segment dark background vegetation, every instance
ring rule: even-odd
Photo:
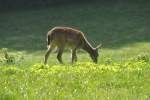
[[[0,0],[0,4],[1,8],[8,8],[6,9],[11,8],[25,8],[29,7],[34,8],[38,8],[41,7],[39,8],[43,7],[54,6],[58,5],[56,6],[60,5],[58,6],[63,5],[74,3],[79,3],[90,2],[99,1],[97,0]],[[102,0],[100,1],[104,1],[106,0]]]
[[[103,4],[108,3],[114,3],[121,2],[128,3],[126,2],[133,3],[141,3],[145,2],[149,3],[149,0],[0,0],[0,7],[1,9],[5,9],[20,8],[29,8],[27,7],[34,8],[48,7],[53,6],[61,6],[69,4],[80,3],[86,3],[95,2]]]
[[[91,43],[95,46],[99,43],[102,43],[104,48],[118,48],[126,45],[130,45],[134,43],[145,42],[150,42],[150,28],[149,30],[150,22],[150,0],[0,0],[0,35],[1,33],[0,46],[2,48],[8,48],[18,50],[46,50],[46,34],[48,30],[55,26],[67,26],[74,27],[84,32]]]

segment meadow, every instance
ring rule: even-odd
[[[127,1],[119,0],[115,2],[111,1],[108,2],[102,1],[75,3],[63,5],[39,8],[18,9],[4,10],[0,12],[0,80],[0,99],[3,100],[77,100],[150,100],[150,78],[149,80],[150,72],[150,28],[149,30],[150,22],[150,2],[147,0]],[[46,34],[53,26],[67,26],[79,29],[84,32],[90,43],[95,47],[97,44],[102,43],[102,47],[99,53],[100,55],[98,64],[94,64],[87,53],[81,50],[79,50],[77,54],[78,58],[78,62],[74,64],[71,64],[70,57],[70,53],[67,49],[63,55],[64,64],[59,64],[56,58],[56,53],[52,53],[49,58],[47,65],[43,65],[43,60],[46,49]],[[8,54],[9,58],[7,58],[3,55]]]

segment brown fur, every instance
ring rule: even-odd
[[[58,48],[58,51],[57,58],[60,63],[64,63],[62,61],[62,54],[65,47],[67,47],[71,48],[72,52],[72,64],[75,61],[77,61],[76,50],[81,48],[82,49],[86,51],[90,54],[90,56],[95,63],[97,63],[98,52],[98,48],[100,48],[100,44],[98,47],[94,48],[91,45],[87,40],[85,36],[84,37],[84,33],[78,30],[72,28],[66,27],[55,27],[51,29],[47,34],[47,43],[48,49],[45,55],[45,60],[44,62],[46,65],[48,57],[51,51],[56,47]]]

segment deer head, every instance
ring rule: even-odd
[[[90,57],[92,58],[93,62],[97,63],[98,61],[98,57],[99,55],[98,50],[101,48],[102,44],[99,44],[95,49],[94,47],[92,53],[90,53]]]

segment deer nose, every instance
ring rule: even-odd
[[[97,64],[98,61],[95,59],[94,62],[95,63]]]

